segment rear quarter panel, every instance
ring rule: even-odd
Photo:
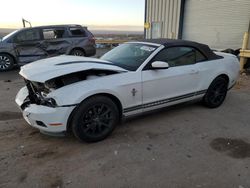
[[[67,40],[70,40],[72,44],[71,44],[67,50],[66,54],[71,54],[69,53],[73,50],[72,49],[76,48],[80,48],[84,50],[86,56],[90,56],[95,55],[96,51],[95,46],[95,44],[90,42],[88,37],[69,37],[71,38],[67,38]]]
[[[229,78],[229,83],[228,88],[232,87],[236,82],[238,78],[240,69],[239,62],[236,56],[229,54],[224,53],[216,52],[216,54],[221,56],[224,58],[214,60],[206,61],[198,63],[198,67],[201,80],[200,82],[200,86],[201,90],[203,90],[207,89],[215,78],[223,74],[227,75]]]

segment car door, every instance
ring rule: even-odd
[[[196,62],[196,55],[195,51],[191,48],[187,47],[178,46],[174,47],[166,48],[159,52],[144,69],[142,72],[142,79],[143,101],[143,105],[145,111],[163,106],[165,106],[187,100],[189,100],[194,97],[198,89],[199,85],[199,80],[200,76],[198,68]],[[169,63],[169,68],[165,69],[151,69],[151,63],[155,61],[163,61]]]
[[[70,41],[66,39],[67,35],[67,34],[64,27],[51,27],[47,28],[43,28],[42,30],[42,34],[44,41],[43,45],[49,57],[50,56],[54,56],[58,55],[65,54],[68,48],[72,45]]]
[[[41,38],[40,30],[38,29],[34,29],[30,28],[32,29],[26,29],[16,34],[16,35],[13,40],[14,44],[14,48],[16,52],[18,60],[21,64],[23,64],[37,60],[43,58],[47,57],[47,53],[46,52],[43,48],[42,45],[43,42]]]

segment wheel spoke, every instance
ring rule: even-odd
[[[102,112],[104,108],[104,105],[101,105],[101,106],[98,111],[99,111],[98,114],[100,115]]]
[[[104,122],[100,122],[101,126],[108,128],[111,126],[109,124]]]
[[[88,112],[88,114],[87,114],[90,118],[94,116],[93,110],[91,108]]]
[[[98,106],[94,106],[93,109],[94,115],[98,115],[99,114],[98,111]]]
[[[110,113],[111,111],[112,110],[108,109],[106,111],[99,115],[102,117],[104,117]]]
[[[85,124],[89,124],[93,121],[91,120],[84,120],[84,124],[87,125]]]
[[[91,126],[89,126],[85,128],[84,131],[85,132],[90,132],[88,131],[92,130]]]

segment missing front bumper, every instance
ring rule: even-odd
[[[21,110],[24,118],[27,122],[29,124],[33,127],[38,128],[40,131],[54,133],[58,133],[66,131],[68,118],[70,115],[75,106],[59,107],[54,108],[52,107],[42,106],[44,105],[31,104],[27,99],[27,98],[29,94],[27,87],[23,87],[18,93],[15,100],[17,104]],[[41,123],[42,121],[42,127],[41,125],[40,121]]]

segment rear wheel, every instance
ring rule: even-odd
[[[204,105],[210,108],[215,108],[220,106],[224,101],[227,94],[228,86],[228,82],[225,78],[219,77],[212,82],[207,91],[207,92],[204,97],[203,100]]]
[[[70,55],[79,56],[85,56],[85,54],[83,50],[77,49],[73,49],[70,54]]]
[[[13,68],[14,64],[14,60],[10,55],[6,54],[0,54],[0,71],[4,71],[11,70]]]
[[[72,123],[72,130],[75,136],[82,141],[91,142],[95,142],[100,141],[104,139],[111,134],[117,124],[119,120],[119,112],[117,107],[115,103],[110,99],[106,97],[102,96],[96,96],[88,99],[82,103],[80,105],[73,116]]]

